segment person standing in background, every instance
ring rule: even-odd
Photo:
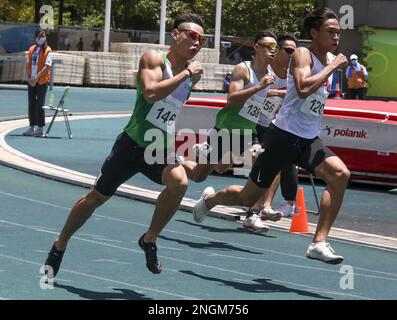
[[[98,33],[95,33],[95,37],[94,40],[93,40],[91,45],[92,51],[99,51],[101,44],[100,40],[98,38]]]
[[[79,51],[83,51],[84,44],[83,43],[83,39],[84,38],[80,37],[79,41],[76,46],[76,49]]]
[[[27,63],[26,68],[27,68],[28,100],[29,128],[22,134],[25,136],[29,136],[42,137],[44,134],[45,118],[45,114],[42,107],[45,103],[45,99],[50,78],[51,66],[52,65],[51,48],[48,46],[45,32],[39,29],[35,34],[35,45],[31,46],[28,52]]]
[[[346,76],[348,80],[348,99],[355,99],[364,100],[366,92],[366,80],[368,76],[368,73],[364,65],[360,64],[358,60],[358,56],[353,53],[350,57],[350,64],[346,70]]]

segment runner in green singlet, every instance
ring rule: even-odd
[[[213,131],[214,135],[209,135],[207,142],[199,146],[199,162],[188,161],[182,162],[185,168],[189,178],[197,182],[204,181],[213,170],[222,173],[229,169],[233,164],[233,156],[239,156],[255,144],[256,130],[256,125],[264,107],[263,103],[266,98],[269,87],[274,82],[274,77],[270,74],[268,67],[276,55],[277,47],[277,39],[275,34],[268,30],[259,32],[255,37],[254,44],[255,55],[252,61],[245,61],[237,65],[232,72],[232,79],[229,87],[227,105],[218,112],[215,123],[215,127]],[[269,229],[256,214],[252,219],[256,220],[247,227],[256,231],[266,231]],[[233,141],[237,141],[237,148]]]
[[[202,18],[195,14],[182,14],[175,18],[172,33],[172,44],[167,54],[152,50],[145,52],[140,59],[137,81],[137,96],[134,113],[123,131],[117,138],[111,152],[104,162],[99,175],[93,188],[74,205],[62,231],[49,252],[45,265],[47,277],[54,277],[58,271],[68,242],[74,233],[81,227],[97,208],[107,201],[115,192],[117,188],[135,174],[141,172],[154,182],[165,185],[165,189],[159,194],[149,229],[140,238],[138,242],[139,246],[145,253],[147,268],[153,273],[161,273],[161,265],[157,258],[157,251],[156,240],[158,236],[177,210],[188,186],[188,179],[185,171],[168,147],[174,134],[175,122],[185,100],[189,97],[191,88],[199,79],[203,71],[202,66],[199,61],[188,62],[196,56],[205,41]]]

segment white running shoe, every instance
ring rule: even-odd
[[[270,220],[275,222],[280,220],[283,216],[284,215],[280,212],[274,210],[270,207],[266,207],[268,208],[263,208],[260,214],[260,216],[263,221]]]
[[[44,132],[43,129],[39,128],[35,130],[34,131],[34,132],[30,134],[30,136],[37,137],[42,137],[44,136]]]
[[[254,232],[267,232],[271,229],[266,225],[264,224],[259,214],[253,214],[251,215],[245,219],[243,224],[244,228],[248,229]]]
[[[193,217],[195,221],[195,222],[200,223],[203,221],[209,210],[207,208],[205,202],[205,198],[206,200],[207,196],[215,193],[215,191],[212,187],[208,187],[203,190],[203,191],[200,198],[197,202],[193,209]]]
[[[282,217],[292,217],[294,213],[295,207],[295,205],[290,205],[289,203],[285,202],[278,208],[274,211],[281,213],[282,215]]]
[[[332,248],[328,242],[319,242],[315,243],[311,243],[307,250],[306,257],[312,259],[320,260],[327,263],[334,264],[338,264],[342,262],[344,258],[342,257],[344,256],[335,255],[334,252],[335,252]]]
[[[30,136],[34,133],[34,129],[33,127],[29,127],[24,133],[23,131],[23,136]]]

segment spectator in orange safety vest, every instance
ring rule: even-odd
[[[42,107],[45,103],[45,99],[50,78],[50,73],[52,62],[51,52],[52,52],[51,48],[47,45],[47,41],[45,32],[39,29],[35,34],[35,44],[31,46],[28,52],[26,68],[27,73],[28,95],[28,100],[29,128],[22,134],[25,136],[43,137],[44,133],[43,129],[45,125],[45,114]]]
[[[350,64],[346,70],[346,76],[348,80],[348,99],[355,99],[364,100],[366,92],[366,80],[368,76],[368,73],[364,65],[360,64],[358,60],[358,56],[353,53],[350,57]]]

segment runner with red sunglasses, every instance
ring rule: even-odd
[[[143,174],[156,183],[164,185],[165,188],[158,197],[149,229],[138,240],[139,247],[145,252],[146,266],[152,273],[160,273],[162,269],[157,257],[156,239],[179,207],[188,186],[188,179],[185,171],[175,155],[173,146],[175,131],[175,122],[184,102],[189,97],[192,87],[200,78],[203,71],[201,63],[197,61],[189,62],[199,51],[204,40],[203,20],[196,14],[182,14],[175,17],[172,33],[172,44],[168,52],[149,50],[141,56],[137,78],[137,96],[133,114],[123,131],[117,138],[109,155],[104,162],[94,186],[88,193],[75,203],[65,224],[60,234],[53,244],[45,263],[48,277],[55,277],[58,272],[67,244],[74,233],[87,221],[97,208],[110,199],[120,185],[139,172]],[[153,163],[149,163],[148,154],[152,154],[154,144],[156,154],[162,155]],[[157,134],[154,140],[145,136],[149,132]],[[157,140],[158,135],[162,138]]]
[[[198,42],[201,47],[205,45],[206,40],[205,36],[200,34],[197,32],[193,30],[185,29],[176,29],[181,32],[186,32],[186,33],[190,38],[193,42]]]

